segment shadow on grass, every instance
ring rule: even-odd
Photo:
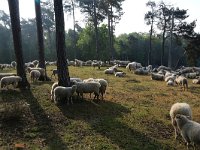
[[[125,107],[119,104],[108,101],[100,102],[94,104],[94,103],[88,101],[84,101],[84,102],[68,106],[69,105],[64,105],[58,106],[59,108],[66,117],[70,119],[77,120],[81,120],[87,122],[92,128],[95,132],[107,138],[115,144],[121,149],[131,150],[136,149],[153,149],[151,150],[160,149],[173,149],[168,146],[169,145],[164,145],[153,139],[147,135],[132,128],[131,128],[124,123],[120,121],[120,118],[125,114],[130,113],[130,111]],[[103,147],[99,148],[100,149]]]
[[[64,150],[68,149],[67,145],[61,139],[56,131],[57,130],[55,126],[54,126],[46,113],[43,109],[38,101],[34,96],[31,91],[27,90],[26,91],[8,90],[10,91],[5,91],[1,93],[1,97],[0,101],[1,103],[7,101],[23,101],[29,104],[29,111],[23,113],[25,117],[23,117],[19,120],[15,121],[16,120],[8,120],[8,122],[3,122],[0,127],[1,132],[0,133],[1,137],[0,139],[5,141],[1,144],[4,145],[10,145],[10,146],[17,141],[25,141],[29,143],[27,144],[35,145],[35,147],[29,147],[29,145],[27,145],[28,148],[33,149],[39,149],[43,148],[54,149]],[[10,140],[12,139],[13,141]]]

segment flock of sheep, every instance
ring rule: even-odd
[[[118,77],[125,77],[126,73],[118,69],[119,66],[123,66],[134,73],[138,75],[150,75],[152,80],[165,81],[167,86],[173,86],[176,84],[181,85],[186,91],[188,88],[188,78],[193,79],[193,84],[200,84],[200,67],[181,67],[180,69],[174,70],[168,67],[162,66],[153,69],[151,65],[144,67],[138,62],[120,61],[114,63],[105,70],[104,71],[105,74],[112,74]],[[83,80],[79,78],[70,78],[71,87],[67,87],[59,86],[57,82],[53,83],[51,90],[51,101],[57,104],[61,102],[63,99],[69,103],[73,104],[73,97],[75,93],[83,99],[83,94],[89,93],[91,98],[91,94],[94,94],[94,98],[99,99],[100,95],[102,100],[108,86],[108,82],[104,79],[95,79],[91,78]],[[175,132],[175,140],[180,133],[187,144],[188,149],[190,144],[194,147],[200,143],[200,124],[192,120],[192,111],[188,103],[176,103],[171,107],[170,114],[171,119]],[[40,76],[44,76],[46,71],[42,68],[35,67],[38,65],[38,61],[34,61],[30,63],[27,63],[26,69],[30,76],[31,81],[34,82],[38,80]],[[11,84],[15,87],[22,79],[18,76],[12,73],[0,73],[1,88],[4,88]],[[69,65],[79,66],[88,65],[99,68],[106,65],[105,63],[97,61],[90,61],[84,62],[76,59],[75,61],[68,61]],[[56,76],[58,73],[56,69],[52,69],[52,75]],[[16,68],[16,63],[11,61],[10,67]],[[56,62],[47,62],[46,65],[56,65]],[[7,67],[2,65],[0,64],[0,69]]]

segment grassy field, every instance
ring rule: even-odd
[[[179,87],[167,87],[165,82],[150,80],[150,76],[139,76],[127,71],[123,67],[122,69],[127,73],[127,77],[123,78],[118,78],[113,75],[105,75],[103,72],[104,68],[97,70],[90,67],[83,67],[79,68],[69,66],[70,77],[78,77],[85,79],[90,77],[97,78],[103,78],[107,80],[109,84],[105,97],[105,101],[92,101],[89,95],[85,95],[85,101],[76,100],[73,105],[65,105],[57,106],[50,101],[50,94],[51,86],[56,79],[50,82],[45,82],[31,83],[31,90],[23,91],[16,90],[0,91],[0,110],[6,109],[10,115],[0,120],[0,149],[12,149],[15,144],[25,144],[26,149],[63,150],[71,149],[78,150],[78,149],[85,150],[91,149],[100,150],[115,150],[119,149],[130,150],[137,150],[186,149],[182,139],[174,140],[174,131],[170,121],[169,112],[171,105],[176,102],[186,102],[190,104],[192,108],[194,121],[200,122],[200,85],[193,85],[191,80],[189,80],[189,91],[184,91]],[[47,67],[49,76],[51,75],[51,70],[56,67]],[[3,72],[16,72],[13,70],[6,70]],[[21,107],[25,103],[30,104],[26,107]],[[30,80],[28,75],[28,80]]]

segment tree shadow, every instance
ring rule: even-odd
[[[81,120],[86,122],[91,126],[94,131],[98,133],[107,138],[115,144],[121,149],[131,150],[136,149],[174,149],[169,146],[170,145],[165,145],[162,143],[160,143],[149,136],[137,130],[138,129],[131,128],[120,120],[119,118],[124,116],[123,115],[131,112],[126,108],[119,104],[109,101],[105,101],[103,102],[101,101],[97,103],[93,103],[89,101],[85,101],[85,102],[73,104],[74,105],[64,105],[58,106],[59,108],[66,117],[75,120]]]
[[[28,110],[24,112],[23,118],[22,116],[19,120],[10,120],[4,121],[0,120],[0,133],[1,137],[0,140],[3,140],[2,144],[0,141],[0,146],[3,145],[7,145],[8,148],[13,147],[13,144],[17,141],[22,141],[26,143],[27,143],[27,148],[29,149],[33,149],[28,145],[35,145],[35,147],[33,148],[40,149],[44,149],[48,147],[48,149],[55,149],[64,150],[68,149],[68,147],[59,136],[57,132],[58,128],[57,123],[59,126],[59,121],[67,124],[67,120],[61,119],[63,120],[58,120],[58,122],[56,123],[52,123],[51,117],[47,114],[38,101],[34,96],[30,90],[21,91],[17,90],[9,90],[1,93],[0,99],[0,103],[6,102],[7,101],[11,102],[18,101],[22,101],[28,104]]]

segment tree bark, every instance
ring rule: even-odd
[[[98,25],[97,20],[96,7],[96,0],[93,0],[93,3],[94,7],[93,5],[94,13],[94,19],[93,17],[94,20],[95,34],[96,50],[96,59],[99,60],[99,51],[98,38],[99,34],[98,36]]]
[[[27,80],[26,75],[24,62],[23,55],[22,45],[21,34],[20,20],[19,9],[19,4],[18,0],[8,0],[9,10],[10,11],[11,25],[13,37],[14,46],[15,54],[17,65],[17,75],[21,77],[22,79],[22,80],[18,85],[19,88],[22,89],[30,88],[30,85],[28,81]]]
[[[57,61],[58,79],[58,85],[63,86],[70,86],[70,79],[69,75],[68,66],[66,58],[66,53],[65,49],[66,49],[65,41],[65,37],[64,20],[63,7],[62,0],[54,0],[54,9],[55,13],[56,31],[56,45],[57,57]]]
[[[35,9],[36,15],[37,31],[38,40],[39,52],[39,67],[44,68],[46,71],[45,67],[46,69],[45,65],[45,61],[44,46],[43,33],[42,20],[41,15],[41,11],[40,0],[35,0]]]

